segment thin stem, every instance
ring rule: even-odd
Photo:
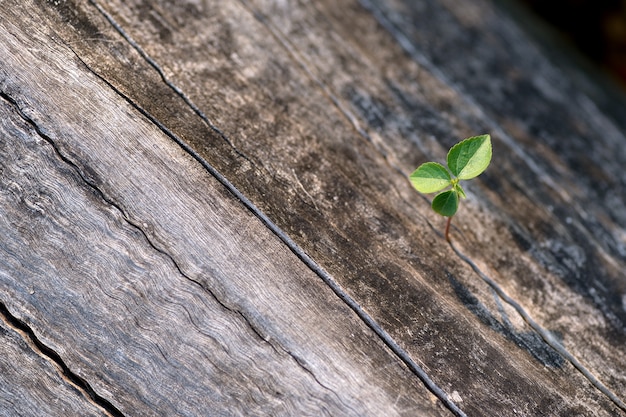
[[[447,218],[447,221],[445,231],[445,238],[448,243],[451,243],[451,241],[449,237],[450,223],[451,225],[452,216],[451,216]]]

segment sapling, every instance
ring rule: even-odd
[[[476,177],[486,170],[491,160],[492,150],[490,135],[486,134],[465,139],[453,146],[447,154],[447,168],[436,162],[427,162],[421,165],[408,177],[415,189],[421,193],[427,194],[439,192],[432,201],[432,207],[435,212],[447,218],[445,233],[445,239],[450,242],[449,236],[450,222],[457,211],[460,198],[466,199],[466,195],[460,183],[461,180],[468,180]]]

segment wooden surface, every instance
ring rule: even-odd
[[[59,415],[64,411],[68,415],[99,416],[107,415],[71,382],[64,378],[59,370],[54,364],[47,361],[35,352],[41,352],[38,348],[32,344],[26,334],[17,332],[3,322],[0,328],[0,338],[2,346],[2,355],[0,359],[0,410],[6,415],[38,415],[42,416]]]
[[[37,415],[495,415],[626,416],[626,175],[625,100],[551,57],[551,50],[538,47],[505,12],[484,1],[432,0],[421,2],[387,0],[288,2],[219,0],[210,2],[74,1],[9,1],[0,11],[0,208],[0,301],[4,307],[3,378],[2,415],[22,415],[22,410],[38,410]],[[453,248],[440,236],[444,220],[431,213],[428,200],[414,192],[406,177],[420,162],[444,159],[447,148],[462,137],[486,132],[493,134],[495,159],[483,177],[467,185],[468,196],[454,220]]]

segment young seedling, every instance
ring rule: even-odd
[[[465,139],[453,146],[447,154],[447,168],[437,162],[427,162],[421,165],[408,177],[415,189],[421,193],[427,194],[439,192],[432,201],[432,207],[434,211],[443,216],[448,218],[445,230],[445,239],[450,243],[449,234],[450,224],[452,218],[458,210],[459,198],[466,198],[466,194],[460,184],[460,180],[468,180],[476,177],[486,170],[491,160],[492,150],[490,135],[486,134]]]

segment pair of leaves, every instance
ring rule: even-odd
[[[432,207],[435,212],[447,217],[452,217],[458,209],[459,198],[466,198],[465,192],[459,183],[460,180],[469,180],[481,174],[489,165],[492,156],[491,137],[487,134],[468,138],[454,145],[449,151],[447,157],[448,169],[441,164],[434,162],[428,162],[419,166],[409,177],[412,184],[419,192],[426,194],[440,192],[432,201]],[[448,191],[439,192],[449,187]]]

